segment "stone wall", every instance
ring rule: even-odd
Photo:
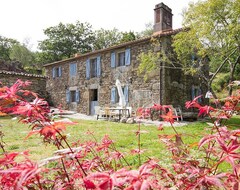
[[[90,112],[89,96],[91,89],[98,89],[98,100],[100,106],[118,106],[111,104],[111,88],[115,85],[116,79],[120,80],[123,86],[128,85],[129,87],[129,105],[135,108],[157,101],[159,98],[159,75],[158,75],[145,83],[142,77],[137,76],[137,70],[139,63],[137,58],[140,53],[144,51],[147,52],[151,47],[150,43],[145,41],[130,45],[126,47],[121,47],[120,49],[131,48],[131,66],[126,66],[111,68],[110,62],[111,62],[111,51],[104,51],[100,53],[92,54],[88,56],[83,55],[76,59],[75,60],[60,62],[57,65],[62,68],[62,76],[54,78],[51,76],[53,68],[56,64],[51,65],[46,67],[46,74],[49,78],[47,84],[47,90],[51,95],[51,97],[55,105],[60,105],[67,109],[72,109],[76,108],[76,111],[87,114],[91,113]],[[101,56],[101,77],[90,78],[89,80],[86,80],[86,60],[89,58],[93,58],[99,55]],[[66,88],[73,88],[75,87],[80,90],[80,103],[77,105],[76,103],[68,104],[66,102]],[[69,63],[77,62],[77,77],[69,77]],[[148,95],[144,101],[134,96],[138,93],[135,92],[142,92],[148,91],[151,92],[149,97]]]
[[[3,86],[10,86],[12,85],[19,79],[23,81],[31,81],[32,83],[27,89],[37,93],[39,94],[39,97],[43,98],[48,99],[48,95],[46,91],[46,77],[45,77],[41,75],[36,75],[23,73],[19,73],[7,71],[0,71],[0,82],[1,82]]]
[[[73,110],[85,114],[90,114],[90,105],[91,89],[98,89],[98,104],[101,106],[118,106],[111,103],[111,88],[115,86],[116,79],[119,79],[123,86],[127,85],[129,88],[129,102],[128,106],[132,106],[134,111],[139,107],[144,107],[152,105],[154,103],[158,103],[166,105],[171,104],[175,106],[179,105],[183,108],[186,101],[191,100],[191,89],[193,85],[200,85],[200,81],[196,78],[184,75],[182,70],[171,67],[164,63],[159,64],[149,79],[145,82],[142,76],[137,76],[137,71],[139,64],[138,55],[142,52],[146,52],[152,48],[151,41],[149,38],[148,40],[137,41],[133,43],[128,43],[118,46],[81,55],[76,57],[46,65],[46,74],[48,77],[46,90],[47,89],[55,106],[61,105],[65,109]],[[111,68],[111,52],[125,49],[130,47],[131,51],[131,64],[128,66],[124,66],[113,68]],[[101,56],[101,76],[86,80],[86,59],[98,57],[96,56]],[[66,98],[66,89],[71,89],[73,90],[78,89],[80,92],[80,102],[78,103],[74,102],[67,105]],[[171,36],[164,36],[162,40],[161,48],[171,48]],[[69,68],[71,63],[77,63],[77,74],[74,78],[69,76]],[[61,67],[62,73],[60,77],[52,78],[52,69],[55,67]]]

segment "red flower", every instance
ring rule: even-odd
[[[154,104],[151,108],[157,111],[161,110],[162,108],[163,107],[159,104]]]
[[[171,110],[165,115],[160,115],[160,117],[162,117],[164,121],[169,122],[172,124],[176,121],[173,120],[178,118],[178,116],[174,116],[172,110]]]
[[[209,114],[211,110],[212,111],[216,111],[215,110],[213,107],[209,106],[205,105],[207,106],[203,106],[202,108],[202,105],[199,109],[199,113],[198,116],[202,116],[201,115],[205,116]]]
[[[45,141],[47,139],[54,139],[56,138],[56,134],[66,129],[66,125],[72,125],[77,123],[70,121],[56,121],[52,123],[48,123],[44,124],[43,125],[42,129],[31,131],[26,138],[27,138],[32,135],[35,134],[39,133],[40,135],[44,136]]]
[[[191,101],[187,101],[185,104],[185,106],[187,109],[192,108],[200,108],[201,107],[199,103],[197,102],[198,98],[202,97],[202,95],[196,97]]]
[[[132,151],[131,149],[131,154],[141,154],[145,152],[144,150],[134,149]]]

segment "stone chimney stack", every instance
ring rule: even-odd
[[[172,10],[170,8],[163,3],[158,3],[160,4],[155,5],[154,14],[154,32],[160,32],[166,30],[172,30],[172,15],[173,17]]]

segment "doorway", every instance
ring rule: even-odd
[[[89,96],[90,100],[89,98],[90,106],[89,106],[90,108],[90,115],[95,115],[95,106],[98,106],[98,89],[90,89],[89,92]]]

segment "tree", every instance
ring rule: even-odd
[[[44,62],[52,62],[64,59],[65,58],[69,58],[76,53],[85,53],[91,51],[93,46],[94,38],[95,40],[94,34],[92,30],[92,26],[90,24],[77,21],[76,24],[66,24],[60,23],[56,26],[50,27],[44,30],[44,33],[48,38],[44,40],[39,43],[39,48],[42,52],[45,59]]]
[[[140,38],[141,37],[145,37],[150,36],[153,34],[153,23],[151,22],[145,24],[145,29],[139,33]]]
[[[100,30],[96,30],[95,33],[94,49],[96,50],[99,49],[103,49],[117,44],[126,42],[135,40],[137,38],[134,32],[122,32],[115,28],[111,30],[106,30],[102,28]]]
[[[95,33],[95,37],[94,48],[95,50],[102,49],[118,44],[122,37],[122,36],[121,32],[117,29],[115,28],[111,30],[106,30],[102,28],[100,30],[96,30]]]
[[[120,43],[123,43],[136,40],[138,37],[139,36],[136,36],[134,32],[130,31],[128,32],[122,32],[122,37],[120,41]]]
[[[15,60],[21,62],[24,68],[29,67],[27,68],[32,67],[35,62],[35,54],[28,49],[25,45],[18,44],[14,44],[11,49],[10,52],[10,58],[11,60]]]
[[[196,3],[190,3],[188,8],[184,13],[184,20],[183,24],[185,29],[174,37],[174,41],[173,45],[179,60],[183,63],[183,68],[187,73],[198,74],[216,98],[216,96],[212,89],[212,82],[217,75],[224,67],[228,69],[230,77],[230,84],[234,79],[234,74],[237,66],[240,62],[240,11],[240,0],[207,0],[203,1],[200,1]],[[201,67],[204,66],[207,58],[209,61],[210,67],[213,74],[210,78],[202,72]],[[229,89],[229,96],[232,92],[231,86]]]
[[[0,59],[4,60],[5,61],[9,61],[11,60],[10,55],[11,50],[13,46],[19,44],[19,42],[18,41],[14,39],[8,38],[1,36],[0,37]]]

